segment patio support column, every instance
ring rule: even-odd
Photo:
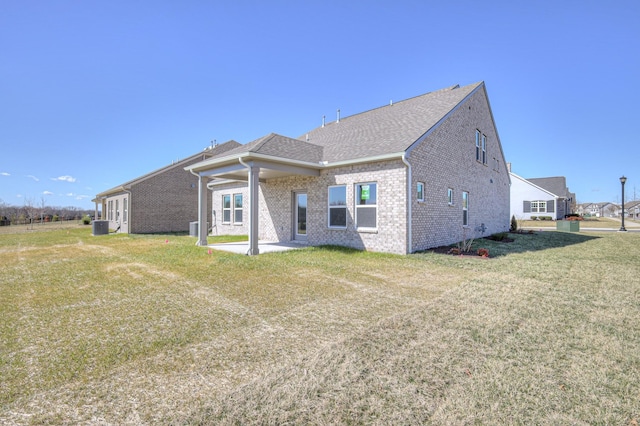
[[[201,246],[205,246],[208,244],[207,237],[208,230],[207,227],[207,187],[204,181],[205,177],[199,175],[198,182],[198,240],[196,245]]]
[[[249,199],[249,248],[247,254],[250,255],[258,255],[259,253],[258,241],[259,217],[259,207],[258,203],[259,195],[259,178],[260,168],[253,165],[249,164],[248,169]]]

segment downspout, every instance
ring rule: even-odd
[[[132,206],[132,195],[131,190],[124,189],[124,191],[128,194],[128,198],[127,225],[127,234],[131,234],[131,226],[130,228],[132,214],[131,216]]]
[[[412,168],[406,157],[407,157],[406,151],[402,156],[402,161],[407,167],[407,218],[408,222],[407,229],[407,251],[409,255],[412,251]]]

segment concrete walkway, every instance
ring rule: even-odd
[[[291,242],[287,243],[281,242],[273,242],[259,241],[258,246],[259,254],[274,252],[278,252],[298,249],[306,247],[308,245],[301,243],[297,243]],[[247,254],[249,247],[248,241],[238,242],[212,244],[208,245],[208,248],[223,251],[239,254]]]

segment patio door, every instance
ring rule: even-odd
[[[305,241],[307,240],[307,193],[297,192],[294,195],[294,240]]]

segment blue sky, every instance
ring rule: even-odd
[[[15,1],[3,0],[0,9],[0,200],[18,206],[30,200],[36,205],[69,206],[93,209],[93,195],[203,150],[213,139],[220,143],[232,139],[245,143],[272,132],[296,137],[320,125],[324,114],[332,122],[339,107],[343,117],[445,87],[485,81],[504,153],[515,173],[526,178],[564,176],[579,202],[620,201],[620,175],[627,175],[626,199],[640,198],[640,145],[635,139],[635,122],[640,114],[640,1],[404,1],[242,1]]]

